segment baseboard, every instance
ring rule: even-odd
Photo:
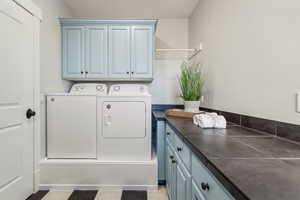
[[[39,186],[39,190],[102,190],[100,189],[107,190],[156,190],[158,189],[158,185],[130,185],[126,186],[122,185],[83,185],[70,184],[72,185],[64,184],[42,184]]]
[[[158,183],[158,185],[166,185],[166,180],[159,180]]]
[[[157,169],[157,159],[155,155],[151,161],[126,162],[122,161],[116,162],[118,161],[111,162],[95,160],[45,160],[40,163],[40,188],[48,189],[49,188],[80,188],[84,189],[85,187],[89,189],[102,187],[115,188],[123,188],[136,189],[151,188],[157,185],[158,176]]]
[[[40,169],[38,169],[34,171],[34,189],[33,187],[34,191],[33,192],[35,193],[39,191],[40,177]]]

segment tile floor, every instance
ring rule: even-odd
[[[60,191],[56,190],[46,191],[41,191],[33,195],[26,200],[168,200],[167,192],[165,187],[164,186],[160,186],[158,190],[140,191],[128,191],[116,190],[82,191]]]

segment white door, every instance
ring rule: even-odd
[[[0,22],[1,26],[0,33],[0,122],[0,200],[22,200],[27,198],[33,191],[33,165],[34,161],[33,156],[33,129],[34,123],[33,118],[27,119],[26,115],[26,111],[30,108],[34,110],[33,106],[34,102],[34,50],[34,17],[27,12],[11,0],[0,0]]]
[[[103,107],[103,116],[104,122],[102,126],[103,128],[103,136],[106,138],[144,138],[146,135],[146,106],[144,102],[115,102],[104,102]]]

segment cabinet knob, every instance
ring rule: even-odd
[[[85,74],[88,74],[88,71],[85,71]]]
[[[203,181],[201,184],[201,188],[205,191],[206,190],[210,190],[210,187],[208,183],[203,183]]]
[[[168,133],[167,131],[166,135],[170,135],[169,131]]]
[[[126,72],[126,74],[129,74],[129,72]]]
[[[131,74],[134,74],[134,72],[131,72]]]
[[[174,164],[178,162],[176,160],[172,160],[173,165]]]
[[[82,71],[79,73],[83,74],[85,72]]]
[[[184,149],[180,147],[177,147],[177,151],[180,152]]]
[[[174,156],[171,156],[168,158],[173,159],[174,159]]]

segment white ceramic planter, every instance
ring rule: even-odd
[[[184,111],[186,112],[190,112],[195,113],[199,112],[200,102],[201,101],[184,101]]]

